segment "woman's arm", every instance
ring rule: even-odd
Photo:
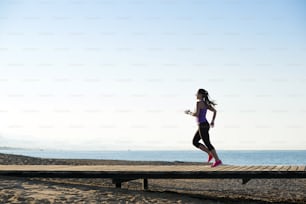
[[[213,112],[213,117],[211,123],[212,128],[214,126],[214,122],[216,117],[217,110],[211,105],[210,106],[209,104],[208,109]]]
[[[195,112],[191,112],[190,110],[186,110],[185,113],[188,114],[192,115],[193,116],[198,117],[199,115],[200,110],[201,106],[201,103],[199,102],[197,102]]]

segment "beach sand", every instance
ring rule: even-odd
[[[235,179],[214,179],[210,180],[204,179],[199,180],[185,179],[149,179],[149,190],[145,191],[141,190],[141,180],[136,180],[123,183],[121,189],[115,188],[110,179],[56,179],[0,177],[1,181],[0,190],[0,203],[237,203],[236,200],[240,203],[276,202],[285,203],[306,203],[306,179],[253,179],[243,186],[241,180]],[[13,155],[0,154],[0,164],[5,165],[12,164],[59,165],[76,165],[127,164],[131,165],[144,164],[169,164],[174,165],[178,164],[183,165],[179,162],[151,162],[100,160],[50,159],[44,159]]]

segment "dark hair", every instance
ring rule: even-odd
[[[199,93],[203,95],[203,99],[206,104],[209,105],[217,105],[214,100],[210,100],[209,97],[210,99],[208,92],[204,89],[199,89],[198,92]]]

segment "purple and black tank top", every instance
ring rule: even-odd
[[[204,109],[200,109],[200,111],[198,119],[198,123],[208,122],[207,121],[206,116],[207,108],[202,108]]]

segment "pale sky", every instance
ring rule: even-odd
[[[94,0],[45,0],[9,0],[0,2],[0,146],[85,150],[171,150],[175,149],[194,150],[191,142],[197,127],[196,118],[183,114],[184,109],[194,110],[196,101],[195,94],[198,88],[205,88],[217,102],[217,115],[214,128],[210,129],[211,142],[218,149],[306,149],[306,91],[306,3],[302,0],[258,0],[254,1],[234,0],[213,1],[167,0]],[[212,115],[209,111],[207,118],[211,120]]]

